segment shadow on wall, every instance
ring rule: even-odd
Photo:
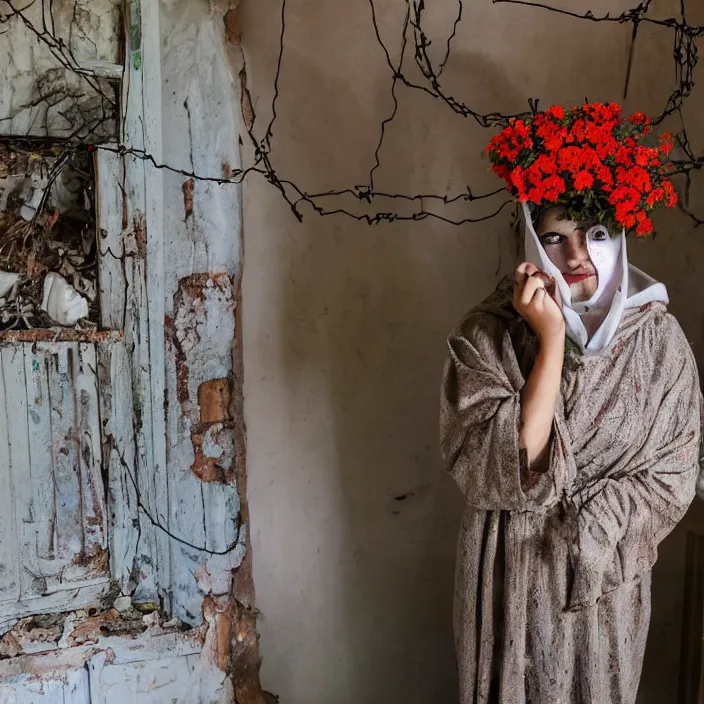
[[[438,446],[438,394],[447,334],[458,318],[495,286],[499,269],[511,266],[511,232],[505,224],[505,238],[496,238],[497,223],[483,235],[495,241],[482,243],[482,227],[453,227],[437,222],[384,224],[369,228],[337,216],[325,219],[306,211],[303,227],[291,223],[284,258],[291,264],[281,290],[280,321],[290,348],[281,351],[286,363],[287,398],[311,391],[304,384],[320,382],[315,401],[329,407],[329,426],[334,459],[326,470],[339,498],[339,561],[327,566],[321,589],[338,588],[341,617],[336,623],[346,656],[345,663],[321,662],[321,667],[339,667],[339,687],[334,702],[429,704],[456,703],[458,696],[451,619],[455,549],[461,504],[457,490],[442,472]],[[424,97],[390,128],[377,181],[393,193],[458,190],[477,182],[477,158],[490,134],[444,109],[438,120],[438,102]],[[326,100],[324,121],[332,129],[350,122],[350,109],[361,126],[379,125],[389,110],[389,81],[379,81],[370,95],[371,103],[355,105],[353,95],[330,95]],[[301,183],[316,182],[316,174],[330,172],[330,154],[315,148],[317,130],[311,126],[293,142],[296,152],[286,155]],[[495,91],[511,90],[503,75],[480,57],[458,54],[453,57],[453,71],[470,70]],[[305,63],[298,68],[298,90],[304,94],[326,83],[318,64]],[[342,159],[351,158],[365,176],[373,163],[373,148],[360,154],[341,142]],[[310,701],[333,702],[310,693]]]

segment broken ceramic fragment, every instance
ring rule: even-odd
[[[83,297],[61,276],[52,271],[45,277],[44,286],[42,308],[54,322],[65,327],[70,327],[89,315],[88,301]]]
[[[19,274],[10,272],[4,272],[0,271],[0,298],[4,298],[12,289],[19,280],[21,278]]]

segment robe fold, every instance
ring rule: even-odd
[[[528,469],[525,452],[519,448],[520,393],[538,351],[537,339],[511,306],[511,284],[505,281],[490,298],[466,316],[448,339],[449,352],[443,375],[441,403],[441,448],[446,467],[467,499],[458,547],[454,610],[454,623],[462,704],[629,704],[635,703],[650,619],[650,577],[659,544],[683,516],[694,496],[698,473],[701,397],[695,359],[681,328],[661,302],[626,311],[609,347],[595,356],[567,352],[549,449],[548,469],[539,474]]]

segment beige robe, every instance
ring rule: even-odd
[[[537,340],[511,307],[509,284],[504,284],[481,306],[468,314],[450,337],[441,401],[441,447],[446,466],[466,498],[457,558],[454,622],[462,704],[632,704],[636,699],[650,616],[650,577],[659,544],[682,517],[695,494],[700,437],[700,394],[695,359],[680,327],[661,302],[627,311],[609,348],[595,357],[567,354],[551,441],[549,469],[540,475],[527,471],[525,452],[519,449],[520,393],[537,353]]]

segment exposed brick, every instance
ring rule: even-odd
[[[230,381],[226,378],[221,378],[208,381],[201,384],[198,390],[198,403],[200,407],[200,419],[201,423],[215,423],[230,420],[231,416],[230,410],[231,404],[231,386]]]
[[[229,41],[236,46],[240,46],[242,38],[238,15],[238,11],[236,8],[228,10],[224,16],[225,31]]]

